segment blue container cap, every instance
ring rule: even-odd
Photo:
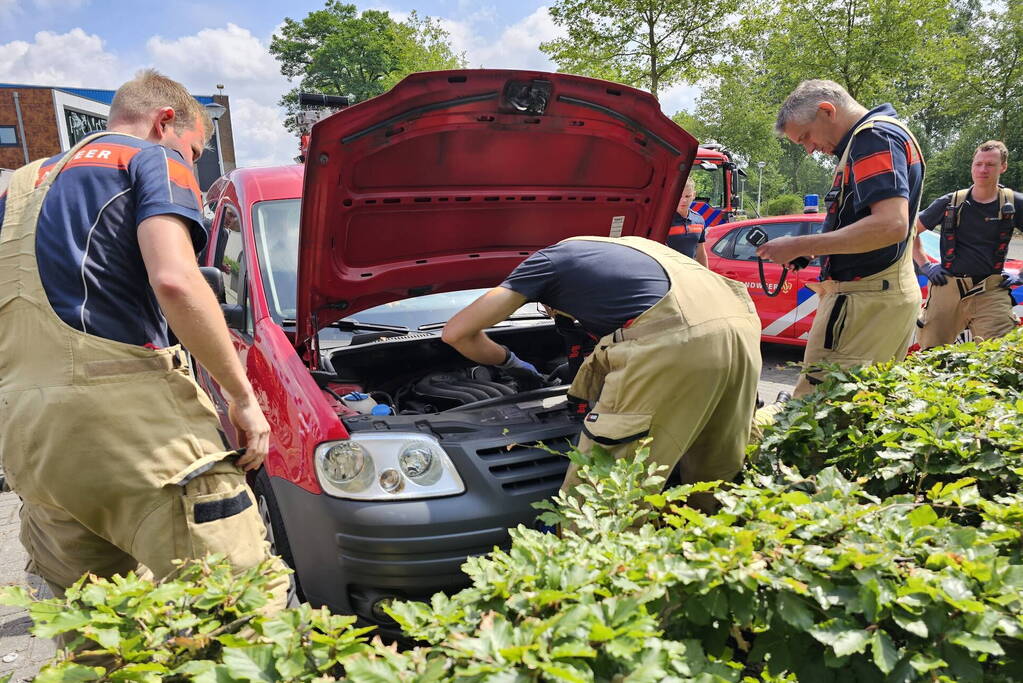
[[[383,404],[376,404],[370,411],[372,415],[376,415],[380,416],[387,415],[391,415],[392,413],[390,406]]]
[[[364,393],[358,392],[350,392],[342,397],[343,399],[351,401],[359,401],[364,400],[369,398],[369,395]]]

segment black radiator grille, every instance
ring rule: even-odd
[[[554,452],[541,448],[537,442],[483,448],[476,451],[477,455],[487,466],[491,474],[505,490],[511,493],[527,493],[550,488],[559,485],[563,480],[570,460],[562,454],[570,448],[568,440],[563,438],[544,442],[545,446]]]

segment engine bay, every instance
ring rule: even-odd
[[[503,399],[514,401],[525,389],[496,367],[478,365],[464,357],[440,339],[439,333],[412,333],[398,337],[386,337],[367,343],[325,351],[322,365],[327,372],[317,373],[317,380],[342,418],[365,414],[374,406],[389,406],[391,415],[427,415]],[[546,387],[561,387],[569,382],[563,341],[552,325],[531,325],[490,330],[488,334],[496,341],[507,346],[523,359],[533,363],[544,376]],[[352,392],[367,396],[372,400],[355,402],[349,399]],[[380,417],[388,412],[375,412]]]

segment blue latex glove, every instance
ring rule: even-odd
[[[502,363],[496,366],[518,383],[520,389],[527,390],[538,388],[543,386],[543,377],[537,370],[534,365],[517,357],[511,350],[504,347],[508,354],[506,360]]]
[[[1002,275],[1003,279],[999,286],[1005,289],[1009,289],[1023,284],[1023,279],[1018,274],[1014,275],[1007,272],[1003,271]]]
[[[947,278],[949,274],[939,263],[927,263],[920,267],[921,272],[926,276],[932,285],[939,286],[947,285]]]

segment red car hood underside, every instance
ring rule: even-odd
[[[656,100],[647,93],[609,82],[561,74],[503,70],[470,70],[413,74],[385,94],[339,112],[314,126],[308,148],[303,195],[298,294],[298,341],[305,341],[331,322],[376,305],[421,294],[495,285],[531,252],[575,235],[638,235],[663,241],[697,148],[696,140],[662,114]]]

